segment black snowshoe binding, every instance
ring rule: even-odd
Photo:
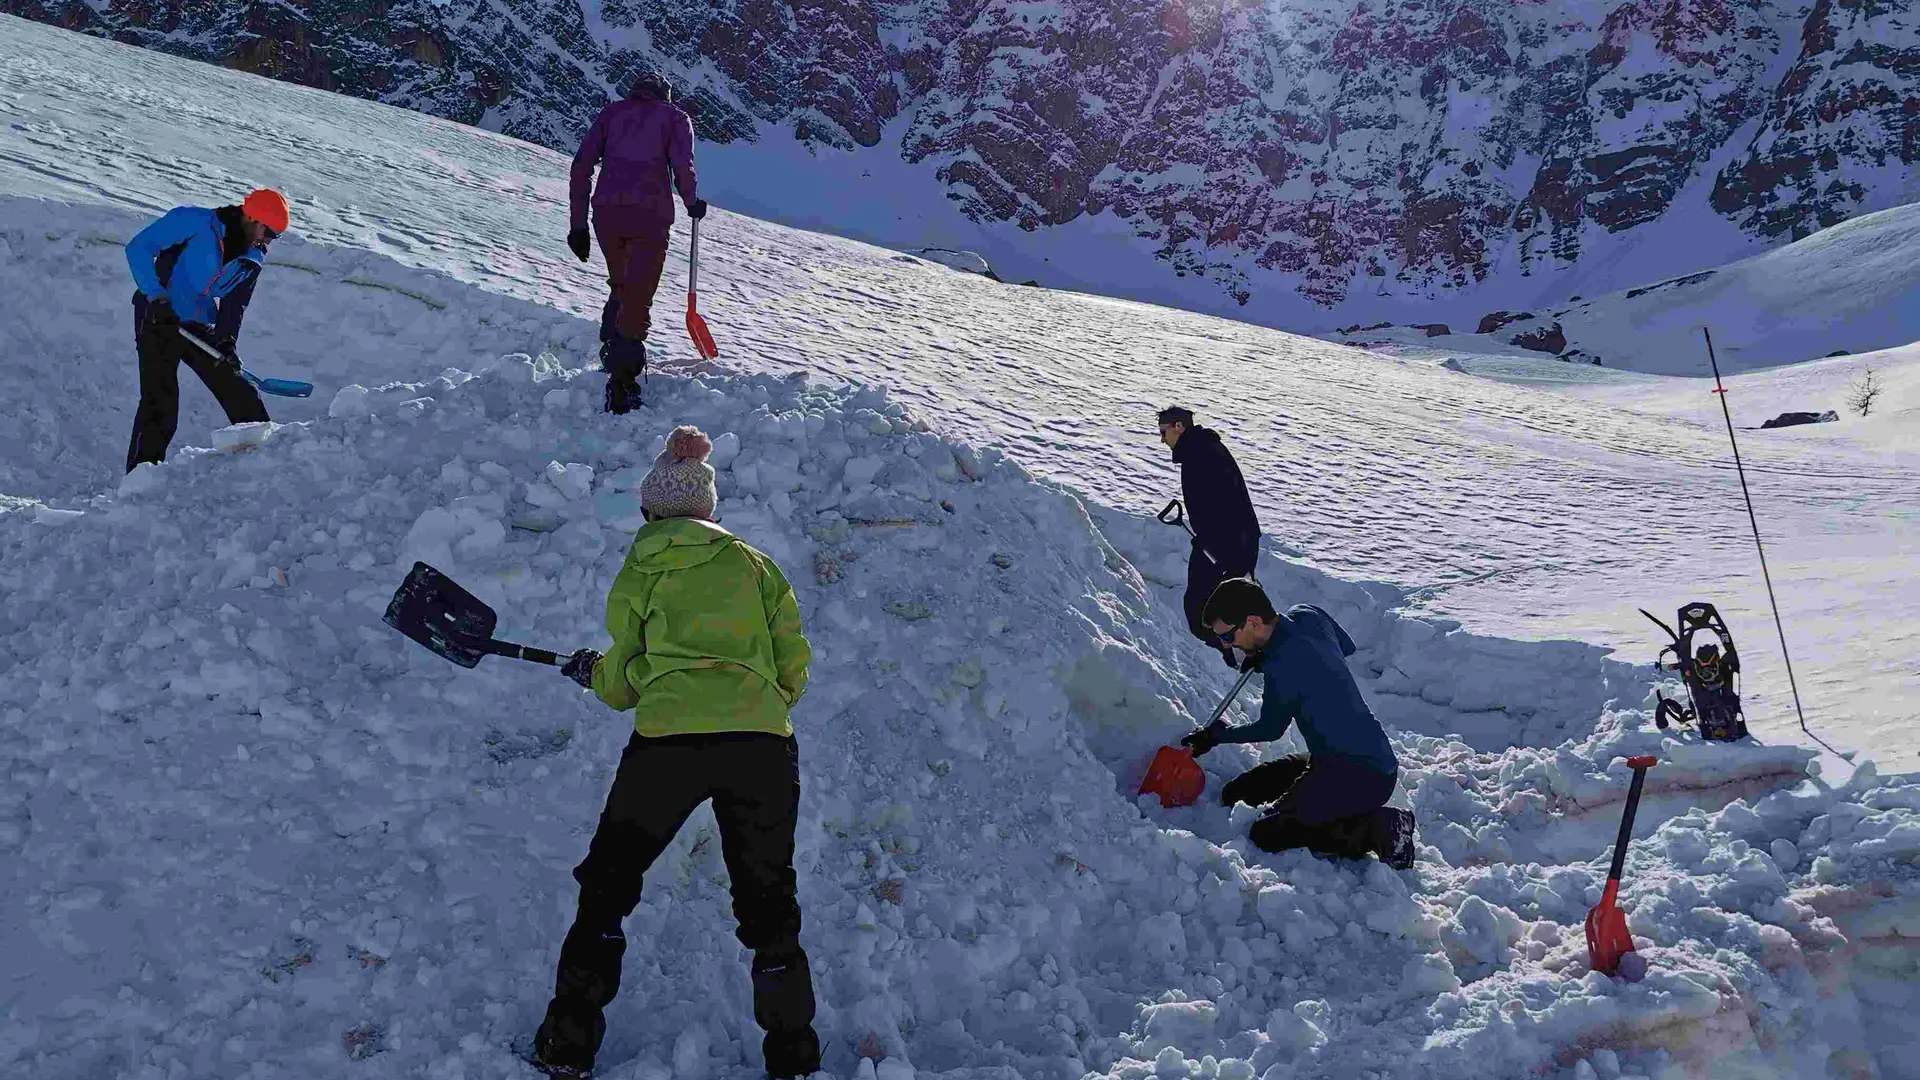
[[[1699,601],[1681,607],[1677,614],[1678,632],[1642,608],[1640,612],[1666,632],[1673,642],[1662,649],[1655,662],[1657,668],[1679,672],[1688,690],[1691,708],[1656,692],[1658,703],[1655,719],[1658,727],[1664,730],[1673,722],[1696,725],[1703,740],[1732,741],[1748,736],[1737,687],[1739,660],[1729,629],[1713,605]],[[1695,648],[1693,637],[1703,631],[1718,637],[1718,643],[1704,642]]]

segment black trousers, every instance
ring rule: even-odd
[[[1269,805],[1249,829],[1249,838],[1262,849],[1275,852],[1301,846],[1327,854],[1356,855],[1370,849],[1373,839],[1373,816],[1392,796],[1397,778],[1336,757],[1314,760],[1305,755],[1291,755],[1255,766],[1223,787],[1222,800],[1227,804]]]
[[[546,1064],[590,1068],[605,1034],[604,1008],[616,997],[626,942],[621,924],[640,899],[643,876],[697,807],[711,798],[730,880],[739,941],[754,953],[751,967],[755,1018],[765,1033],[763,1048],[768,1073],[774,1077],[806,1076],[819,1068],[819,1045],[812,1024],[816,1006],[807,959],[799,943],[801,916],[792,861],[799,794],[797,743],[791,738],[757,732],[630,738],[586,858],[572,872],[581,886],[577,916],[561,948],[555,992],[536,1040],[536,1052]]]
[[[1196,540],[1191,549],[1187,586],[1183,598],[1183,606],[1190,630],[1197,638],[1217,648],[1221,647],[1218,638],[1201,621],[1202,612],[1214,589],[1228,578],[1249,576],[1254,571],[1257,548],[1252,552],[1231,552],[1220,555],[1220,562],[1215,562]]]
[[[200,378],[224,410],[230,424],[269,420],[269,415],[258,392],[235,369],[222,364],[184,340],[173,327],[146,327],[144,297],[136,297],[134,304],[135,339],[139,366],[140,398],[135,415],[126,465],[128,473],[139,463],[163,461],[177,428],[179,405],[178,365],[183,362]]]

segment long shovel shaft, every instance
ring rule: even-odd
[[[1215,709],[1204,727],[1209,727],[1220,719],[1256,671],[1250,668],[1240,674],[1239,678],[1229,693]]]
[[[1655,759],[1647,757],[1628,759],[1633,773],[1609,871],[1609,889],[1617,889],[1617,883],[1624,870],[1624,861],[1638,805],[1643,789],[1647,768],[1653,764]]]

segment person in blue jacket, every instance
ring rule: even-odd
[[[179,403],[178,365],[184,361],[215,396],[232,424],[270,419],[258,393],[243,376],[235,344],[269,244],[289,226],[290,208],[285,196],[268,188],[251,192],[240,205],[211,209],[181,205],[150,224],[125,245],[128,262],[137,290],[132,300],[141,392],[125,467],[130,473],[139,463],[163,461],[177,426]],[[219,355],[211,356],[183,336],[183,330],[212,345]]]
[[[1326,611],[1314,605],[1298,605],[1279,615],[1259,584],[1239,577],[1222,582],[1209,597],[1201,617],[1221,642],[1242,650],[1264,678],[1264,699],[1256,722],[1234,728],[1219,720],[1181,740],[1197,756],[1222,743],[1270,742],[1281,738],[1296,721],[1310,754],[1288,756],[1258,765],[1224,786],[1223,802],[1268,806],[1249,829],[1249,839],[1268,852],[1304,846],[1325,853],[1358,854],[1370,849],[1397,869],[1412,865],[1413,819],[1407,811],[1385,808],[1397,784],[1398,760],[1384,730],[1365,701],[1345,659],[1357,650],[1350,636]]]

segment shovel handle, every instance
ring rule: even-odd
[[[1637,808],[1642,792],[1647,769],[1658,763],[1654,756],[1639,756],[1627,759],[1627,763],[1633,772],[1619,833],[1617,837],[1609,873],[1609,883],[1616,882],[1623,874],[1625,856]]]
[[[556,666],[562,664],[562,658],[554,652],[542,649],[525,646],[497,639],[489,639],[482,648],[489,654],[549,665]]]
[[[1208,722],[1204,727],[1210,727],[1221,718],[1255,672],[1254,668],[1249,668],[1242,673],[1230,692],[1214,710]]]

